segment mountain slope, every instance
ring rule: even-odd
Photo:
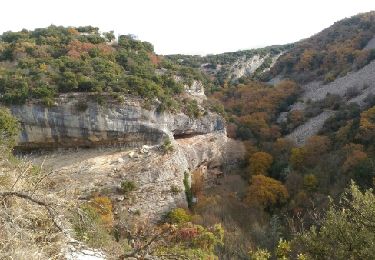
[[[344,76],[347,72],[361,68],[375,58],[375,51],[365,47],[375,35],[375,12],[367,12],[369,13],[360,14],[337,22],[333,25],[319,33],[309,38],[300,41],[294,44],[290,50],[280,57],[271,71],[273,76],[280,74],[286,77],[291,78],[300,82],[306,82],[316,80],[323,80],[326,82],[332,81],[339,76]]]

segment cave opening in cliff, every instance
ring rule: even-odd
[[[193,134],[181,133],[179,134],[174,134],[173,136],[175,140],[180,139],[184,139],[191,138],[195,136],[200,135],[201,134]]]

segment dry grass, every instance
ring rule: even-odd
[[[48,176],[38,169],[32,166],[30,162],[24,161],[19,161],[11,156],[5,156],[6,152],[4,149],[0,149],[0,254],[0,259],[62,259],[61,250],[61,246],[66,240],[65,236],[59,229],[58,213],[55,206],[63,203],[58,199],[47,195],[45,187],[48,186]]]

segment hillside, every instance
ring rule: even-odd
[[[113,32],[101,32],[95,27],[62,27],[52,26],[31,31],[7,32],[0,35],[0,204],[0,259],[11,259],[242,259],[373,259],[375,250],[374,208],[375,154],[375,12],[369,12],[341,20],[313,36],[292,44],[206,56],[174,55],[164,56],[156,54],[151,43],[141,41],[130,35],[114,36]]]
[[[165,57],[175,63],[190,67],[199,69],[213,79],[214,83],[220,86],[224,85],[226,83],[236,83],[246,78],[262,79],[263,74],[269,70],[280,56],[287,50],[291,48],[291,45],[287,45],[283,46],[272,46],[264,48],[224,53],[222,54],[202,56],[176,55],[170,55]]]
[[[0,100],[6,104],[24,103],[31,99],[38,99],[48,106],[53,106],[53,98],[62,93],[81,92],[89,92],[96,93],[99,101],[102,93],[111,95],[121,101],[121,95],[131,95],[140,97],[151,104],[157,99],[161,110],[180,110],[183,97],[175,99],[183,92],[184,88],[193,84],[194,80],[204,81],[204,77],[198,71],[164,62],[164,59],[153,52],[153,47],[150,43],[137,40],[130,35],[120,35],[116,41],[113,32],[99,33],[99,29],[91,26],[81,27],[61,27],[52,26],[31,31],[7,32],[0,36]]]
[[[370,13],[361,14],[336,22],[335,24],[311,37],[295,43],[289,51],[280,57],[271,71],[273,76],[281,74],[282,76],[290,78],[302,83],[317,80],[323,80],[328,83],[338,77],[345,76],[348,72],[359,69],[368,64],[371,60],[375,59],[375,51],[369,48],[371,45],[370,41],[374,38],[375,32],[375,12],[368,12]]]

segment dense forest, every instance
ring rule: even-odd
[[[196,103],[186,100],[183,94],[184,84],[191,84],[193,80],[204,82],[208,96],[207,107],[219,113],[226,119],[228,136],[241,142],[246,149],[246,156],[234,169],[226,170],[225,175],[238,174],[245,186],[233,192],[217,192],[213,189],[205,191],[201,180],[195,180],[191,188],[186,185],[186,198],[196,197],[198,202],[186,209],[177,208],[169,212],[157,226],[142,235],[157,245],[156,255],[170,259],[375,259],[375,197],[372,189],[375,184],[375,98],[369,95],[364,106],[346,102],[333,94],[322,101],[308,104],[304,112],[296,111],[290,113],[285,123],[276,121],[281,112],[287,112],[300,96],[303,83],[318,80],[329,82],[351,71],[356,71],[375,59],[375,49],[363,49],[375,33],[375,13],[371,12],[342,20],[312,37],[290,45],[203,57],[178,55],[164,57],[155,54],[150,43],[140,41],[129,35],[120,35],[116,41],[113,32],[101,33],[94,27],[65,28],[53,26],[32,31],[10,32],[3,33],[0,38],[0,101],[5,105],[37,100],[52,107],[54,98],[60,93],[89,92],[121,99],[122,95],[134,95],[153,102],[158,99],[160,109],[174,111],[182,109],[198,110]],[[89,213],[92,222],[74,226],[77,237],[92,246],[109,250],[121,250],[123,259],[132,255],[127,255],[114,225],[111,200],[99,196],[82,206],[82,210]],[[231,63],[244,55],[265,55],[269,52],[282,55],[263,79],[282,75],[284,79],[276,84],[258,81],[253,76],[232,84],[225,80],[228,75],[209,75],[202,72],[200,65],[208,63],[215,67]],[[17,168],[17,160],[11,152],[20,126],[5,108],[0,109],[1,158],[0,166]],[[324,125],[318,134],[311,137],[300,147],[284,136],[308,118],[327,108],[337,111]],[[122,183],[125,194],[134,188],[131,183]],[[8,184],[0,178],[0,187]],[[94,231],[87,225],[96,225]],[[156,234],[163,239],[156,240]]]

